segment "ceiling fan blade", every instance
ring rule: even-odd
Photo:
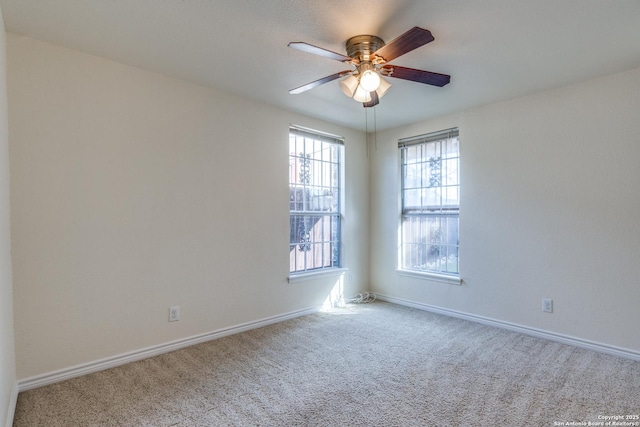
[[[371,101],[363,103],[363,107],[366,108],[373,107],[378,104],[379,104],[379,98],[377,92],[373,91],[371,93],[370,91]]]
[[[334,80],[352,73],[352,70],[345,70],[325,77],[296,88],[289,91],[290,94],[299,94],[323,84]]]
[[[343,62],[347,62],[352,63],[354,59],[345,55],[324,49],[307,43],[301,42],[289,42],[288,46],[295,49],[314,54]]]
[[[374,52],[374,55],[381,57],[387,62],[389,62],[396,58],[417,48],[434,40],[434,38],[429,30],[423,29],[419,27],[414,27],[403,34],[385,45],[381,48]]]
[[[386,65],[381,68],[381,74],[391,77],[427,84],[441,87],[444,86],[450,82],[450,75],[442,74],[405,67]]]

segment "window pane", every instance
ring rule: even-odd
[[[415,188],[420,186],[421,182],[420,169],[419,165],[413,164],[408,164],[403,167],[404,172],[405,188]]]
[[[422,190],[422,196],[423,202],[422,206],[438,210],[440,203],[440,198],[441,188],[426,188]]]
[[[340,267],[340,165],[343,147],[339,144],[327,141],[324,136],[304,132],[304,136],[290,134],[289,176],[290,196],[290,272],[302,272],[310,270],[336,267]]]
[[[414,164],[416,161],[417,154],[417,150],[415,146],[407,147],[405,157],[406,155],[405,163],[408,164]]]
[[[457,186],[447,187],[446,190],[445,205],[450,206],[458,206],[459,204],[459,187]]]
[[[458,256],[459,240],[458,236],[460,191],[459,186],[459,142],[457,136],[441,138],[440,133],[435,140],[429,135],[423,136],[425,142],[401,148],[402,192],[401,268],[449,274],[458,274]],[[456,130],[450,135],[458,135]]]
[[[412,216],[404,216],[402,223],[402,254],[403,268],[433,271],[437,272],[458,273],[458,217],[442,215],[438,216]]]
[[[418,209],[421,205],[420,189],[416,189],[414,190],[409,190],[405,191],[404,196],[404,204],[407,209]]]
[[[458,185],[458,158],[448,159],[443,162],[443,175],[444,185]]]

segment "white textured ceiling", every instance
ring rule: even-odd
[[[342,63],[289,48],[288,41],[302,41],[343,54],[346,39],[359,34],[374,34],[388,42],[415,25],[429,29],[436,40],[397,59],[391,63],[452,75],[451,84],[441,88],[391,78],[393,86],[375,109],[376,129],[399,126],[432,117],[624,70],[640,67],[640,0],[634,0],[211,0],[0,0],[7,31],[28,36],[207,86],[214,87],[353,128],[365,129],[365,108],[341,94],[337,80],[298,95],[289,95],[287,90],[348,68]],[[368,108],[369,130],[374,113]]]

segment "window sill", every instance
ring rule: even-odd
[[[313,280],[329,277],[337,277],[341,276],[349,270],[346,268],[332,268],[319,271],[306,272],[304,273],[293,274],[288,277],[288,283],[295,283]]]
[[[426,280],[434,281],[457,285],[462,285],[462,279],[458,276],[447,275],[434,273],[417,271],[411,270],[397,269],[396,271],[399,275]]]

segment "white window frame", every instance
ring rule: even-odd
[[[455,284],[461,284],[459,268],[460,158],[458,127],[399,140],[400,168],[400,222],[398,264],[398,273],[407,276]],[[408,165],[405,158],[409,149],[423,150],[424,159]],[[420,170],[420,178],[410,183],[408,168],[413,166]],[[438,225],[438,232],[435,236],[426,231],[427,224],[432,223],[434,219]],[[456,194],[457,203],[451,203],[451,199],[444,203],[443,193]],[[441,152],[443,146],[457,146],[456,152]],[[436,149],[439,154],[431,156],[427,154],[427,149],[431,152]],[[436,198],[429,198],[426,194],[438,194]],[[457,236],[453,244],[451,234]],[[450,231],[455,229],[455,234]]]
[[[290,238],[289,249],[290,259],[289,280],[304,280],[308,277],[320,277],[343,272],[342,263],[343,214],[342,210],[344,190],[343,182],[344,170],[344,139],[338,136],[302,127],[291,125],[289,131]],[[301,166],[309,169],[303,183],[301,176]],[[292,141],[297,141],[297,151],[291,148]],[[301,225],[306,229],[302,231],[304,236],[298,234]],[[306,230],[309,220],[313,223],[310,230]],[[315,147],[312,152],[307,152],[309,146]],[[301,151],[300,147],[303,140],[305,149]],[[324,154],[319,154],[318,149],[324,149]],[[299,199],[302,192],[305,200]],[[327,157],[328,152],[333,153]]]

